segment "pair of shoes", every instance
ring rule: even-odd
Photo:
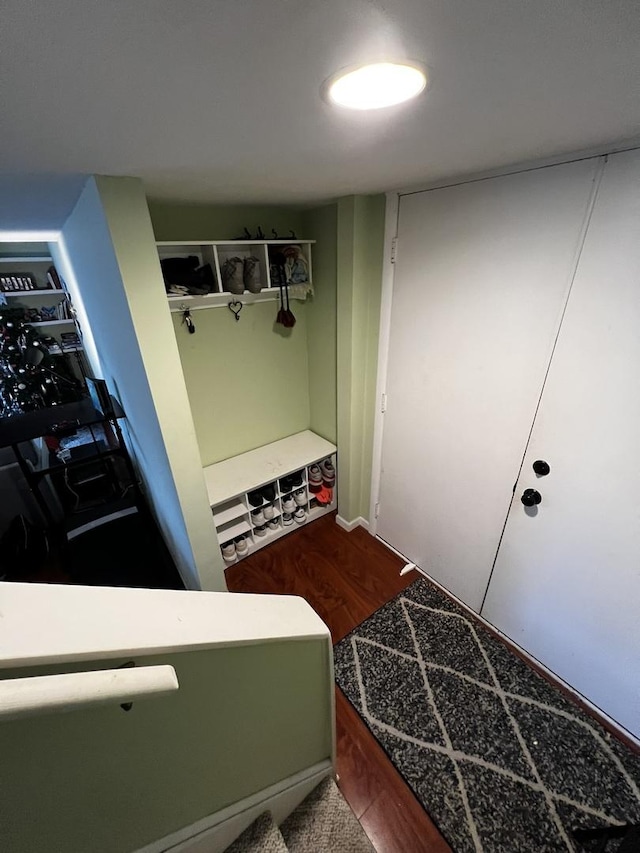
[[[316,494],[322,487],[322,472],[318,464],[313,464],[308,469],[308,479],[309,491]]]
[[[303,473],[301,470],[280,479],[279,484],[281,493],[289,492],[296,488],[302,486],[303,480]]]
[[[252,491],[248,493],[248,500],[252,507],[260,507],[265,502],[272,502],[276,496],[276,488],[274,483],[271,483],[258,489]]]
[[[293,517],[296,523],[303,523],[306,518],[306,512],[300,505],[296,510]]]
[[[289,494],[282,499],[282,508],[285,513],[292,513],[295,511],[296,505],[293,495]]]
[[[259,293],[263,286],[261,279],[259,258],[252,256],[243,258],[236,256],[227,259],[221,267],[222,290],[239,296],[246,290],[252,293]]]
[[[324,488],[331,489],[335,486],[336,473],[331,458],[327,458],[320,463],[320,468],[322,476],[322,481]]]
[[[233,540],[222,545],[221,550],[224,562],[230,564],[236,562],[236,548],[235,543]]]
[[[284,526],[289,526],[293,524],[293,519],[292,515],[288,512],[284,512],[282,516],[283,527]]]
[[[333,488],[327,488],[323,485],[319,492],[315,493],[315,498],[320,506],[325,507],[331,504],[333,500]]]
[[[297,506],[305,506],[307,503],[307,494],[305,488],[301,488],[296,490],[293,494],[294,501]]]
[[[224,562],[230,564],[235,562],[236,558],[245,556],[248,552],[249,548],[248,541],[243,534],[235,539],[223,544],[221,549]]]

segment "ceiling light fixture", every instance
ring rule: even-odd
[[[427,86],[427,76],[424,67],[417,63],[411,62],[394,63],[390,62],[382,62],[340,71],[325,83],[325,95],[331,103],[347,108],[359,110],[374,110],[401,103],[419,95]]]

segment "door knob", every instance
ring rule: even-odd
[[[547,476],[550,472],[550,466],[546,461],[542,460],[536,460],[532,466],[535,473],[540,476]]]
[[[541,503],[542,499],[541,494],[536,490],[531,488],[527,488],[523,493],[521,497],[521,501],[524,506],[528,507],[532,507]]]

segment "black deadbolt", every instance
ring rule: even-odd
[[[532,507],[541,503],[542,499],[541,494],[536,490],[531,488],[527,488],[522,494],[521,499],[522,504],[526,507]]]
[[[550,466],[546,461],[542,460],[536,460],[533,464],[533,469],[536,474],[540,476],[547,476],[550,472]]]

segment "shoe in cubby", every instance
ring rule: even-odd
[[[264,510],[262,508],[251,511],[251,520],[254,525],[264,525],[265,521],[265,517]]]
[[[289,526],[293,524],[293,517],[291,513],[287,512],[283,512],[282,519],[283,526]]]
[[[271,504],[266,505],[263,510],[264,520],[268,521],[273,519],[275,515],[275,507]]]
[[[268,521],[267,526],[268,530],[272,532],[277,531],[280,527],[280,520],[277,516]]]
[[[291,491],[292,491],[293,487],[289,477],[287,476],[280,478],[279,485],[280,494],[282,495]]]
[[[249,503],[252,507],[261,507],[264,501],[263,495],[261,490],[255,490],[248,493],[247,495]]]
[[[223,291],[238,295],[243,294],[245,287],[243,278],[244,268],[243,258],[235,256],[229,258],[222,264],[221,271],[222,285]]]
[[[260,260],[254,256],[244,257],[243,276],[243,281],[245,289],[252,293],[259,293],[263,287],[263,283],[261,279]]]
[[[235,540],[236,553],[238,557],[247,556],[249,549],[249,538],[243,535],[239,535]]]
[[[282,502],[282,506],[283,512],[290,514],[294,512],[296,507],[296,503],[293,496],[290,494],[283,497]]]
[[[301,524],[306,520],[307,515],[304,508],[302,506],[298,506],[294,513],[293,517],[296,523]]]
[[[275,483],[271,483],[264,486],[259,490],[264,500],[268,502],[273,502],[276,497],[276,487]]]
[[[333,488],[335,481],[335,469],[331,459],[327,458],[320,463],[320,467],[323,485],[327,488]]]
[[[303,476],[304,478],[303,470],[300,470],[291,474],[287,478],[292,488],[295,489],[303,485]]]
[[[293,496],[295,503],[298,507],[307,505],[307,494],[305,488],[300,488],[293,492]]]
[[[333,488],[328,488],[323,485],[321,489],[314,496],[318,504],[322,507],[327,507],[332,503],[333,499]]]
[[[236,545],[234,541],[229,541],[231,542],[224,543],[221,547],[222,556],[225,563],[230,564],[236,562]]]
[[[308,468],[308,483],[310,492],[315,493],[319,491],[322,487],[323,477],[321,469],[319,465],[315,464]]]
[[[264,524],[254,528],[254,533],[256,536],[263,537],[267,534],[267,529],[265,525]]]

